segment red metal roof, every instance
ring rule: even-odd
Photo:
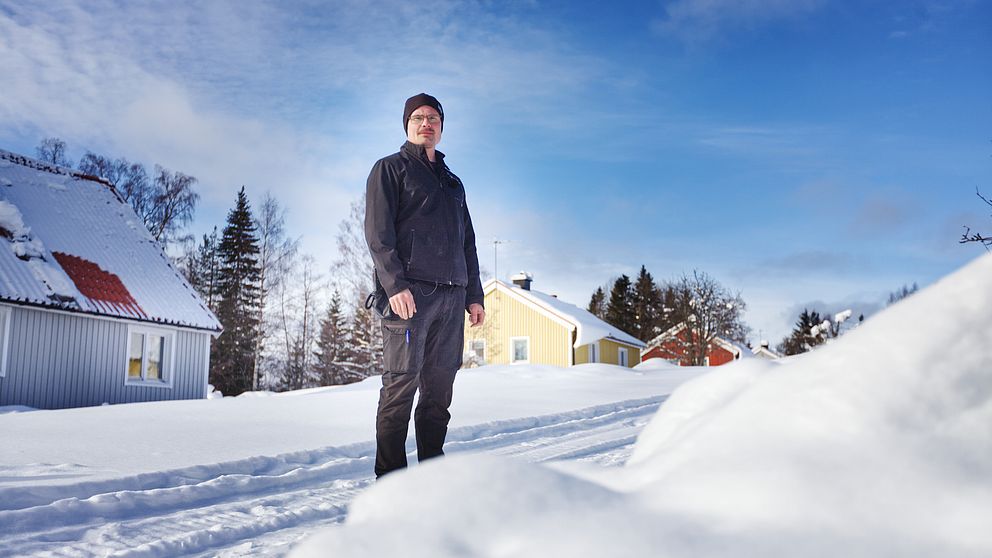
[[[80,257],[60,252],[51,252],[65,272],[72,280],[80,292],[104,310],[115,310],[135,314],[147,318],[147,314],[141,308],[118,276],[102,269],[95,263]]]

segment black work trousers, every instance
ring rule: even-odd
[[[376,450],[375,473],[377,477],[407,466],[405,443],[415,396],[419,388],[419,397],[414,417],[418,462],[443,455],[442,447],[446,436],[455,375],[462,363],[466,295],[463,287],[439,285],[415,282],[411,288],[416,307],[416,314],[410,320],[383,320],[381,324],[384,344],[384,364],[376,424]]]

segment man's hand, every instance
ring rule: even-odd
[[[476,303],[472,303],[468,308],[470,327],[476,327],[482,325],[485,319],[485,311],[483,305]]]
[[[414,298],[410,289],[406,289],[389,298],[390,308],[402,319],[411,319],[416,312],[416,308]]]

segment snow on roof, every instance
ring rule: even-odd
[[[98,178],[0,150],[0,300],[63,310],[216,331],[221,329],[220,323],[174,266],[127,203],[122,200],[110,184]]]
[[[570,323],[576,327],[576,339],[574,343],[575,348],[605,338],[609,338],[623,343],[641,348],[645,346],[643,342],[623,331],[607,323],[586,310],[566,302],[554,296],[530,289],[524,289],[518,286],[505,284],[501,281],[491,280],[486,284],[486,290],[490,289],[495,282],[502,288],[526,299]]]
[[[734,353],[737,358],[749,358],[753,356],[752,349],[745,344],[718,336],[714,340],[719,344],[723,344],[724,346],[729,352]]]
[[[752,350],[753,355],[756,357],[770,359],[774,360],[775,359],[781,358],[782,355],[780,355],[775,351],[770,348],[766,345],[762,345]]]
[[[718,335],[714,339],[714,343],[720,346],[729,352],[735,355],[735,358],[746,357],[752,356],[753,352],[747,345],[728,339]],[[667,340],[673,338],[679,334],[686,326],[685,322],[681,322],[648,341],[645,347],[650,348],[658,347]]]

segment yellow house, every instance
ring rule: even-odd
[[[555,365],[564,367],[576,364],[598,362],[632,367],[640,362],[640,352],[646,346],[643,342],[596,317],[586,310],[530,288],[532,277],[528,274],[514,275],[512,285],[493,279],[484,284],[486,319],[482,327],[471,328],[466,320],[465,335],[466,365],[531,363]]]

